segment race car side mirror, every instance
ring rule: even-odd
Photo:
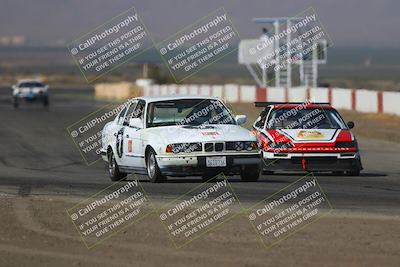
[[[246,123],[247,121],[247,116],[245,115],[237,115],[235,118],[236,121],[238,125],[241,125]]]
[[[355,124],[353,121],[349,121],[348,123],[347,121],[347,125],[349,129],[350,129],[354,128]]]
[[[139,118],[131,118],[129,121],[129,126],[133,128],[142,129],[143,127],[143,123],[141,119]]]

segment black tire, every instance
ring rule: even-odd
[[[44,107],[48,107],[49,103],[49,100],[47,95],[46,97],[44,97],[43,101],[43,105]]]
[[[150,182],[155,183],[159,183],[164,182],[166,181],[166,177],[162,175],[162,174],[157,163],[156,156],[155,158],[156,154],[155,152],[151,147],[148,152],[147,154],[146,152],[146,164],[147,172]]]
[[[262,173],[262,174],[269,175],[273,175],[274,173],[274,171],[267,170],[263,170]]]
[[[342,176],[346,173],[343,171],[332,171],[332,174],[338,176]]]
[[[252,165],[250,166],[245,166],[242,170],[240,174],[242,182],[257,182],[260,176],[260,167],[257,165]]]
[[[18,98],[14,98],[12,102],[14,108],[18,108],[19,107],[19,103],[17,99]]]
[[[350,176],[360,176],[360,170],[356,170],[352,171],[347,171],[346,174]]]
[[[218,174],[214,172],[215,173],[211,172],[204,172],[202,176],[202,181],[205,182],[213,183],[217,181],[218,175]]]
[[[119,167],[115,159],[115,157],[113,151],[111,150],[108,154],[108,170],[109,176],[112,181],[116,181],[125,180],[127,175],[126,173],[120,171],[119,168]]]

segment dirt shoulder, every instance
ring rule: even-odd
[[[347,111],[341,110],[340,112],[346,121],[354,121],[356,125],[352,131],[358,136],[367,138],[383,140],[393,142],[400,143],[400,117],[395,115],[381,114],[363,113]]]
[[[71,207],[72,202],[59,199],[47,200],[28,197],[24,198],[8,197],[1,199],[0,212],[7,215],[1,221],[0,266],[7,266],[76,266],[133,266],[216,266],[277,266],[286,265],[307,266],[311,265],[335,266],[339,265],[364,266],[397,266],[400,259],[398,252],[398,245],[400,241],[399,217],[364,214],[360,215],[335,211],[306,227],[287,239],[268,249],[262,246],[258,236],[250,225],[247,218],[241,214],[180,249],[176,249],[169,238],[156,213],[152,213],[138,223],[130,226],[99,245],[89,250],[85,247],[71,221],[66,215],[65,210]]]

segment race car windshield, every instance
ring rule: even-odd
[[[220,101],[209,99],[185,99],[183,100],[175,100],[150,103],[148,107],[147,118],[147,127],[151,127],[175,125],[199,126],[213,124],[236,124],[230,113]]]
[[[342,118],[340,116],[337,111],[333,109],[311,108],[301,109],[289,108],[273,109],[266,125],[266,129],[342,129],[346,128]]]
[[[24,83],[20,83],[19,86],[20,87],[43,87],[43,84],[42,84],[38,82],[22,82]]]

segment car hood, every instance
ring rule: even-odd
[[[163,139],[164,142],[170,144],[175,143],[198,142],[205,142],[228,141],[256,141],[255,136],[248,130],[244,128],[237,125],[208,125],[203,127],[183,126],[169,126],[149,128],[146,131],[150,134],[155,138],[159,137]]]
[[[21,91],[19,92],[27,93],[31,92],[36,93],[40,91],[46,91],[45,87],[22,87],[18,89]]]

